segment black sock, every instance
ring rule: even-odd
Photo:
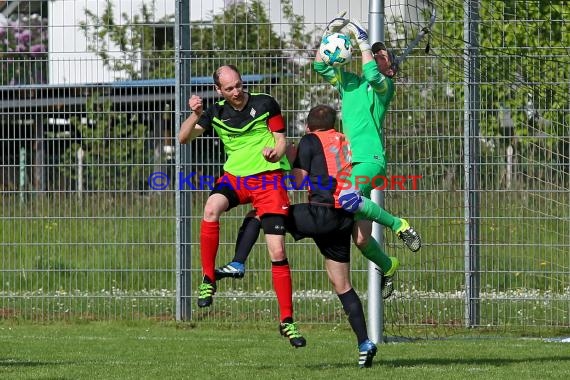
[[[348,317],[349,322],[357,338],[357,341],[359,345],[368,338],[366,322],[365,319],[362,305],[359,297],[355,290],[351,289],[345,293],[337,295],[342,305],[344,310]]]
[[[252,217],[246,217],[243,222],[239,230],[237,239],[236,244],[234,257],[232,261],[241,263],[245,264],[246,260],[258,238],[260,233],[261,225],[260,221],[256,218]]]
[[[282,319],[284,320],[280,322],[282,323],[292,323],[294,322],[292,317],[286,317],[288,318]]]

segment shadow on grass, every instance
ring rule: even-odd
[[[540,357],[515,359],[499,358],[483,358],[461,359],[430,358],[402,359],[386,359],[374,358],[373,367],[384,366],[396,368],[424,366],[471,365],[489,365],[499,367],[506,365],[521,363],[528,363],[539,362],[544,363],[565,361],[570,363],[570,356],[564,357]],[[348,362],[318,363],[303,366],[311,370],[322,370],[335,369],[354,368],[358,367],[356,360]]]
[[[398,359],[391,359],[378,361],[374,364],[389,366],[396,368],[401,367],[414,367],[422,365],[444,366],[449,365],[490,365],[499,367],[501,366],[519,363],[526,363],[541,362],[541,363],[566,361],[570,362],[570,356],[556,357],[549,356],[551,357],[534,357],[511,359],[513,358],[502,358],[498,357],[492,358],[465,358],[461,359],[443,358],[430,358]]]
[[[337,361],[333,361],[327,362],[323,360],[317,363],[313,363],[304,365],[298,363],[299,368],[306,368],[307,370],[318,371],[334,370],[345,369],[351,369],[358,368],[357,357],[355,357],[354,360],[349,360],[341,362]],[[264,370],[271,371],[275,370],[275,364],[260,364],[255,366],[256,370]]]
[[[355,358],[354,361],[346,362],[323,363],[319,363],[311,364],[304,366],[306,368],[312,370],[320,370],[339,369],[343,369],[347,368],[349,369],[354,368],[358,368],[357,358]]]
[[[71,362],[53,361],[54,362],[39,361],[35,361],[16,359],[0,359],[0,367],[37,367],[44,366],[63,365],[67,365],[72,364]]]

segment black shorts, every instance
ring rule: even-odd
[[[325,257],[337,262],[350,262],[350,256],[351,238],[354,221],[353,215],[345,210],[327,206],[306,203],[290,205],[289,214],[286,220],[286,229],[293,236],[295,240],[299,240],[303,238],[312,238],[321,252]]]

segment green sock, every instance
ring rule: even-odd
[[[400,218],[394,216],[366,197],[362,197],[363,203],[361,209],[356,213],[362,220],[362,215],[365,219],[374,221],[395,231],[400,227],[402,223]]]
[[[382,249],[378,243],[375,239],[371,237],[368,241],[366,245],[361,248],[359,248],[362,254],[369,260],[373,262],[385,272],[386,272],[392,267],[392,263],[389,257]]]

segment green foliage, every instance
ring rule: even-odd
[[[236,64],[243,74],[258,74],[265,75],[267,80],[248,89],[252,91],[271,93],[279,102],[283,99],[293,99],[297,104],[288,104],[291,109],[310,108],[305,100],[305,94],[311,87],[309,61],[313,48],[312,33],[304,31],[304,17],[294,14],[291,0],[282,0],[281,5],[287,32],[280,36],[275,32],[264,3],[260,0],[255,0],[250,2],[233,2],[226,7],[222,13],[214,15],[211,21],[192,22],[190,35],[191,41],[191,61],[189,65],[192,77],[210,76],[218,66],[225,64]],[[116,24],[113,2],[107,0],[100,17],[89,10],[85,10],[88,21],[79,24],[88,41],[88,49],[98,55],[106,67],[118,75],[126,73],[130,79],[163,78],[173,78],[175,73],[174,51],[168,42],[164,47],[154,46],[152,13],[154,2],[150,5],[143,3],[139,13],[131,18],[126,14],[122,14],[122,23]],[[296,115],[284,113],[289,125],[293,124]],[[119,55],[110,53],[111,47],[109,41],[118,47]],[[172,16],[165,16],[165,20],[172,19]],[[139,63],[143,63],[142,70]]]
[[[111,0],[107,0],[101,16],[86,9],[85,14],[88,22],[80,22],[79,26],[88,41],[88,50],[97,54],[105,66],[117,74],[119,79],[121,73],[125,73],[130,79],[144,79],[167,78],[173,77],[175,69],[174,62],[174,48],[166,41],[164,46],[156,46],[154,22],[155,1],[153,0],[150,5],[143,1],[140,10],[140,14],[136,14],[131,18],[126,12],[121,15],[122,22],[116,24],[115,19],[114,5]],[[119,56],[110,52],[113,44],[120,50]]]
[[[272,29],[271,23],[262,1],[255,0],[250,2],[233,2],[220,14],[214,15],[211,23],[193,27],[191,32],[192,46],[192,51],[199,51],[200,55],[193,60],[191,67],[193,76],[200,76],[211,75],[216,68],[224,64],[236,64],[244,74],[275,74],[281,72],[283,59],[283,42]]]
[[[255,0],[250,2],[233,2],[225,8],[223,13],[213,16],[212,22],[193,23],[191,31],[191,43],[192,59],[190,67],[192,76],[210,76],[218,66],[225,64],[235,64],[243,74],[260,74],[266,76],[266,81],[257,86],[248,88],[248,90],[271,93],[282,104],[287,100],[287,108],[294,110],[311,108],[306,99],[312,85],[310,71],[310,58],[314,49],[312,41],[313,33],[304,30],[304,17],[294,14],[291,0],[281,1],[284,23],[288,26],[286,34],[280,36],[274,31],[263,1]],[[297,113],[284,110],[284,115],[290,130],[297,124]]]
[[[522,186],[539,186],[546,183],[567,187],[568,172],[564,173],[561,166],[543,171],[545,165],[568,164],[569,143],[566,110],[570,101],[567,84],[570,79],[570,57],[567,50],[570,45],[570,34],[564,32],[568,24],[568,11],[562,3],[554,1],[495,1],[485,0],[478,2],[479,18],[472,23],[476,28],[478,45],[475,51],[477,62],[475,83],[480,95],[480,100],[478,116],[481,139],[475,140],[480,143],[482,186],[486,188],[499,188],[504,174],[488,172],[498,165],[503,166],[506,161],[506,146],[514,147],[515,169],[524,179]],[[449,108],[460,110],[464,107],[465,78],[464,3],[445,0],[435,0],[435,6],[438,12],[438,20],[432,32],[432,51],[437,60],[438,83],[445,83],[455,96],[446,98],[445,94],[439,93],[433,99],[445,99],[451,105],[439,107],[435,101],[427,107],[438,111],[441,120],[447,120],[452,113]],[[548,170],[556,173],[551,179],[544,176]],[[458,145],[454,150],[459,154],[462,148]],[[462,115],[458,113],[460,126]]]
[[[63,162],[60,167],[70,178],[77,180],[78,175],[77,164],[77,153],[80,147],[84,153],[84,181],[87,190],[139,190],[148,176],[144,174],[149,172],[150,158],[146,151],[145,140],[147,133],[147,126],[134,120],[128,120],[125,113],[115,113],[112,109],[112,104],[109,99],[102,101],[96,95],[88,99],[86,106],[86,122],[75,117],[71,119],[71,123],[80,136],[80,141],[71,145],[63,155]]]
[[[482,108],[495,116],[490,123],[483,122],[481,126],[483,133],[489,135],[507,135],[511,132],[518,136],[535,136],[542,133],[555,137],[562,134],[561,127],[564,123],[564,109],[568,107],[569,96],[566,84],[570,80],[568,48],[570,44],[570,33],[564,33],[568,23],[568,12],[562,3],[550,1],[530,1],[523,4],[514,0],[498,1],[484,0],[479,4],[480,22],[477,29],[480,48],[478,75],[481,81],[480,91]],[[464,50],[463,31],[463,23],[457,22],[451,23],[444,20],[463,20],[463,3],[440,1],[435,2],[441,17],[435,34],[438,38],[438,45],[443,48],[440,55],[450,69],[449,82],[461,83],[463,75],[462,66],[463,62],[456,60],[454,52]],[[514,131],[502,130],[498,118],[498,111],[502,106],[511,111],[514,124]],[[522,139],[518,142],[525,145],[537,139]],[[530,106],[538,112],[533,116],[529,117]],[[547,142],[551,148],[554,139]]]

